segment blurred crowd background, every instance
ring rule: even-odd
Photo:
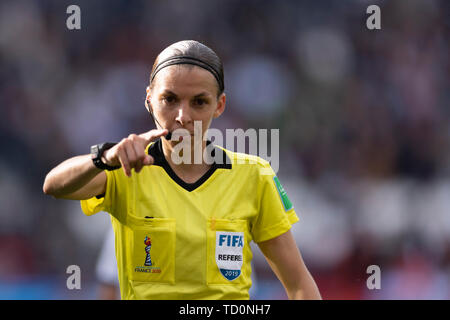
[[[154,126],[143,104],[151,66],[158,53],[173,42],[193,38],[208,45],[222,57],[225,70],[226,112],[211,125],[221,130],[237,128],[280,129],[279,176],[301,220],[292,229],[304,259],[325,299],[450,299],[450,125],[449,2],[444,0],[342,1],[240,1],[236,0],[156,1],[31,1],[1,0],[0,7],[0,299],[98,299],[99,278],[96,269],[103,242],[111,224],[106,212],[87,218],[76,201],[57,200],[43,194],[42,186],[46,173],[68,157],[88,153],[91,145],[106,141],[116,141],[129,134],[145,132]],[[285,299],[286,295],[255,245],[254,268],[257,290],[252,291],[252,299]],[[75,3],[81,8],[81,30],[68,30],[66,7]],[[375,3],[381,8],[381,30],[368,30],[366,7]],[[68,265],[81,266],[81,290],[67,290]],[[366,285],[369,265],[378,265],[381,271],[381,290],[369,290]]]

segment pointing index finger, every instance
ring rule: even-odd
[[[148,143],[155,141],[158,138],[167,134],[169,130],[165,129],[154,129],[140,135],[140,137],[144,138],[147,142]]]

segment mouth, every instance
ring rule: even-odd
[[[182,142],[183,140],[188,138],[189,137],[191,142],[194,142],[195,140],[195,134],[192,133],[192,134],[181,136],[179,136],[178,135],[177,140],[172,140],[173,138],[171,140],[171,142],[176,143]]]

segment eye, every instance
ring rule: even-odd
[[[163,102],[167,104],[170,104],[175,102],[176,100],[177,99],[173,96],[169,95],[170,96],[164,96],[162,99]]]
[[[201,98],[198,98],[194,99],[194,105],[199,106],[201,106],[207,104],[207,100]]]

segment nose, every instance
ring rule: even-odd
[[[193,121],[190,115],[188,103],[185,103],[181,102],[178,108],[177,115],[175,120],[183,126]]]

